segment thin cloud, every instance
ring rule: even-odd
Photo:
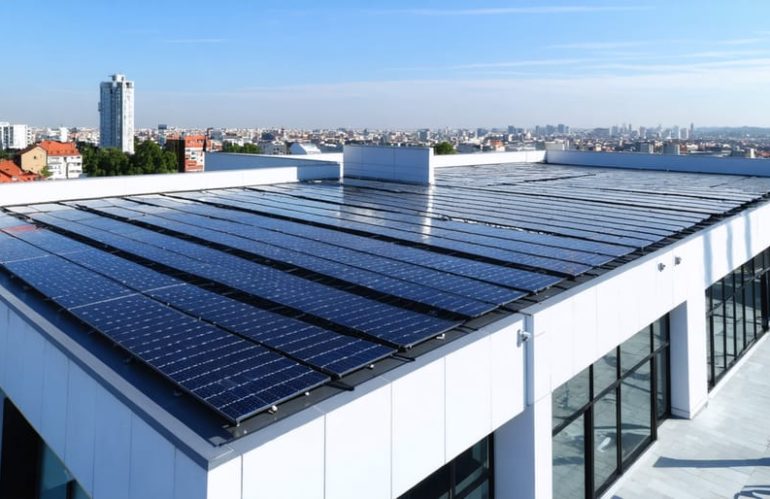
[[[474,63],[439,66],[419,66],[401,67],[383,68],[388,71],[426,71],[449,70],[489,69],[510,68],[518,68],[552,66],[560,66],[580,64],[587,61],[587,59],[580,59],[571,58],[567,59],[543,59],[481,63]]]
[[[466,9],[409,9],[377,10],[367,11],[376,14],[393,14],[436,17],[441,16],[485,16],[496,15],[529,14],[537,15],[552,14],[592,13],[601,12],[624,12],[650,10],[650,6],[616,6],[594,5],[575,5],[573,6],[544,6],[476,8]]]
[[[188,38],[186,39],[171,39],[163,40],[163,43],[174,44],[215,44],[224,43],[229,40],[222,38]]]
[[[592,50],[609,50],[613,49],[637,47],[647,45],[651,42],[578,42],[576,43],[569,43],[549,45],[547,48],[556,49],[569,49]]]

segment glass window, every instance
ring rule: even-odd
[[[735,305],[734,300],[731,299],[725,303],[725,339],[726,337],[725,346],[726,363],[729,367],[733,362],[735,358]]]
[[[715,377],[719,377],[726,369],[725,354],[725,325],[724,306],[717,308],[712,316],[712,328],[714,359],[714,373]]]
[[[593,365],[593,395],[595,396],[599,394],[605,389],[614,383],[618,379],[617,370],[618,366],[617,357],[617,349],[614,349],[605,355],[595,363]]]
[[[594,403],[593,449],[594,455],[594,483],[597,491],[613,477],[617,469],[617,455],[618,449],[617,440],[616,390],[611,390]]]
[[[661,421],[669,414],[670,409],[669,405],[668,366],[668,350],[663,350],[656,353],[656,367],[657,415],[658,420]]]
[[[665,331],[663,320],[659,320],[654,322],[651,326],[652,330],[653,344],[653,350],[657,350],[659,348],[668,341],[668,338],[664,337]]]
[[[582,415],[553,437],[553,499],[573,499],[585,497],[586,456],[584,416]]]
[[[629,371],[641,361],[649,356],[651,352],[651,328],[647,327],[642,330],[621,344],[620,348],[621,356],[621,375]]]
[[[491,437],[486,437],[435,472],[400,497],[400,499],[438,499],[465,498],[488,499],[490,495],[491,459]]]
[[[651,438],[652,419],[651,368],[650,362],[646,362],[624,378],[620,386],[621,400],[621,432],[622,458],[625,462],[635,451],[649,442]]]
[[[588,368],[555,390],[552,395],[553,428],[557,427],[563,423],[587,404],[590,400],[590,369]]]
[[[455,460],[455,494],[460,494],[470,489],[481,479],[485,476],[489,468],[489,450],[488,441],[484,439],[459,456]]]
[[[410,490],[401,496],[401,499],[450,499],[451,482],[450,465],[448,464],[432,474]]]

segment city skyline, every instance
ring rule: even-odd
[[[98,126],[98,93],[93,83],[119,71],[137,82],[136,127],[143,128],[168,123],[183,127],[235,127],[278,126],[308,128],[342,127],[423,128],[528,125],[560,121],[587,128],[627,122],[709,126],[770,125],[764,110],[770,102],[764,87],[770,80],[770,31],[751,27],[748,21],[770,15],[770,6],[742,0],[727,6],[690,2],[570,1],[548,4],[490,1],[469,8],[461,2],[422,2],[418,7],[399,1],[365,9],[353,2],[335,1],[321,8],[308,1],[295,2],[289,10],[235,2],[221,4],[218,11],[194,8],[199,2],[187,2],[184,10],[172,4],[103,5],[86,1],[64,12],[51,2],[20,3],[0,0],[7,23],[11,76],[0,81],[0,108],[6,121],[42,126]],[[45,65],[30,55],[47,54]],[[34,15],[35,26],[22,22]]]

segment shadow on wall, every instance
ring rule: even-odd
[[[753,238],[750,214],[748,211],[743,211],[741,215],[743,223],[743,234],[736,234],[732,225],[727,225],[726,255],[725,256],[728,269],[733,269],[749,260],[756,251],[753,247]],[[713,235],[707,231],[703,238],[705,262],[713,262],[714,248]],[[726,273],[720,272],[717,276],[713,265],[708,265],[705,269],[706,286],[709,286],[716,280],[723,277]],[[746,251],[746,255],[735,256],[733,245],[734,241],[738,241],[742,236]]]

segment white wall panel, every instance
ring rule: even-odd
[[[212,495],[207,495],[207,479],[208,471],[196,464],[183,452],[176,448],[175,454],[174,489],[174,499],[214,499],[218,496]]]
[[[69,377],[70,361],[59,349],[50,343],[47,343],[44,352],[43,368],[44,374],[42,417],[40,432],[49,447],[60,457],[65,457],[67,418],[67,403],[69,391]]]
[[[523,320],[518,319],[503,329],[490,335],[490,352],[491,409],[492,428],[497,428],[524,410],[526,402],[526,396],[524,372],[525,354],[525,344],[518,344],[518,331],[523,328]]]
[[[390,386],[386,385],[329,412],[326,417],[326,499],[358,499],[365,496],[369,499],[390,498],[391,476],[391,401]]]
[[[573,369],[579,372],[582,366],[590,364],[600,355],[604,353],[597,350],[598,321],[597,316],[597,289],[592,287],[584,291],[576,294],[571,300],[573,308],[573,318],[575,334],[573,345]],[[570,378],[553,384],[554,389]]]
[[[446,457],[449,461],[492,431],[490,376],[489,366],[491,355],[489,338],[485,337],[446,356]]]
[[[93,499],[128,499],[130,483],[131,413],[127,407],[111,394],[100,387],[96,392],[95,399],[95,415],[94,476]]]
[[[393,382],[392,387],[392,431],[393,495],[397,496],[405,492],[418,483],[425,477],[445,463],[445,443],[444,406],[445,396],[444,361],[437,360]]]
[[[66,443],[65,448],[64,460],[68,468],[87,492],[92,493],[93,489],[94,454],[96,417],[95,408],[95,403],[97,384],[84,371],[73,364],[70,364],[68,386]]]
[[[9,353],[6,359],[5,370],[5,384],[2,388],[11,400],[15,401],[22,396],[23,385],[22,374],[24,367],[24,357],[19,353],[23,350],[24,342],[24,337],[29,327],[16,314],[10,313],[6,326],[8,329],[7,348]]]
[[[219,466],[208,472],[207,494],[207,498],[214,499],[240,499],[242,496],[242,455]],[[271,497],[266,494],[261,497]]]
[[[434,168],[440,168],[458,166],[473,166],[510,163],[535,163],[544,162],[546,155],[546,151],[515,151],[513,152],[491,152],[467,154],[458,154],[434,156],[432,162]]]
[[[10,334],[10,309],[0,300],[0,388],[6,385],[6,371],[8,367],[9,357],[9,351],[8,338]]]
[[[38,430],[41,428],[44,372],[41,368],[43,366],[45,342],[40,335],[30,329],[26,323],[20,322],[18,326],[22,331],[22,350],[13,353],[24,359],[23,369],[19,374],[21,378],[21,390],[16,401],[18,407],[22,409],[31,425]]]
[[[770,176],[770,164],[766,161],[754,159],[737,158],[705,157],[696,155],[690,156],[663,155],[659,154],[578,151],[571,150],[567,151],[547,151],[546,156],[546,163],[598,167],[607,167],[688,172],[733,174],[763,176]]]
[[[164,439],[139,416],[132,414],[131,423],[131,445],[129,498],[134,499],[172,499],[174,494],[175,449],[168,441]]]
[[[324,460],[325,426],[323,417],[319,417],[295,429],[283,433],[276,438],[243,455],[243,499],[260,499],[266,497],[280,499],[300,498],[307,499],[324,499],[324,475],[325,465]]]
[[[315,179],[335,179],[339,177],[339,166],[335,164],[316,163],[297,166],[285,166],[204,173],[138,175],[115,178],[89,178],[73,179],[66,182],[21,182],[0,185],[0,206],[92,198],[96,193],[103,197],[139,194],[233,187],[252,185],[259,185]]]

